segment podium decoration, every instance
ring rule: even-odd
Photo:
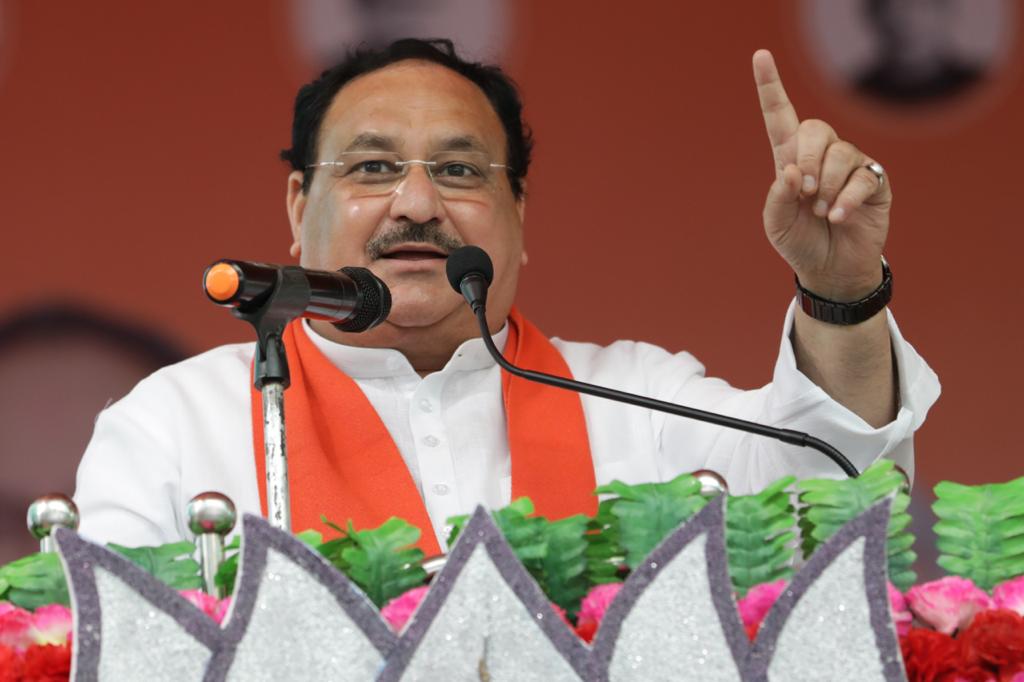
[[[629,578],[611,606],[592,650],[575,637],[553,610],[542,590],[525,570],[487,512],[479,507],[462,531],[447,564],[399,638],[393,635],[367,597],[309,547],[254,516],[244,517],[242,559],[234,600],[223,627],[219,627],[175,592],[124,559],[61,528],[56,539],[70,579],[76,618],[74,639],[76,680],[130,679],[143,670],[149,680],[308,679],[398,680],[403,679],[639,680],[666,675],[683,678],[698,669],[707,680],[806,679],[903,680],[894,627],[889,614],[883,557],[888,516],[887,502],[868,511],[831,538],[800,571],[769,614],[754,646],[747,644],[732,597],[725,554],[724,499],[719,498],[669,536]],[[821,656],[822,651],[843,652],[843,656]]]
[[[570,679],[849,680],[1010,679],[1024,670],[1024,479],[984,486],[939,485],[936,506],[942,566],[953,575],[900,591],[891,584],[893,561],[913,544],[901,507],[906,485],[890,463],[882,462],[854,481],[780,481],[754,496],[705,495],[696,476],[633,486],[615,482],[593,518],[579,515],[553,521],[535,515],[526,497],[500,510],[451,519],[458,535],[448,557],[425,559],[415,544],[421,531],[395,517],[373,530],[327,524],[341,535],[327,540],[311,530],[294,537],[249,516],[216,578],[232,596],[222,601],[198,591],[203,573],[189,541],[152,548],[97,547],[65,529],[55,531],[59,553],[39,553],[0,567],[0,678],[16,680],[37,677],[44,658],[52,680],[67,677],[74,657],[77,679],[508,679]],[[815,547],[802,566],[788,557],[797,545]],[[68,581],[72,588],[74,632],[68,596]]]

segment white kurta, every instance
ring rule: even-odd
[[[82,517],[81,532],[94,540],[135,546],[161,544],[190,536],[183,512],[188,501],[199,492],[218,491],[232,498],[240,512],[260,513],[251,416],[251,367],[254,343],[222,346],[154,373],[100,415],[78,471],[76,498]],[[302,325],[315,344],[335,366],[356,380],[392,435],[417,484],[442,548],[447,517],[470,512],[478,504],[495,509],[510,502],[511,468],[499,371],[479,339],[464,342],[442,370],[421,378],[398,350],[349,347],[329,341]],[[647,343],[620,341],[606,347],[553,339],[576,379],[790,429],[806,431],[834,445],[861,470],[882,456],[913,472],[913,435],[941,391],[936,375],[902,337],[890,315],[889,322],[899,377],[900,408],[895,421],[877,430],[834,400],[797,370],[790,339],[795,306],[789,306],[772,383],[746,392],[704,375],[704,368],[690,353],[673,354]],[[598,485],[617,479],[630,483],[666,480],[701,467],[722,473],[734,494],[754,492],[788,473],[802,477],[843,475],[835,464],[817,452],[761,437],[588,396],[581,396]],[[504,330],[494,337],[501,348],[507,335]]]

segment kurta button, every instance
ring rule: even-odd
[[[449,490],[449,486],[442,483],[433,485],[432,489],[435,494],[443,496],[448,494]]]
[[[424,412],[432,412],[432,403],[427,399],[425,398],[420,400],[419,405],[420,409]]]
[[[440,442],[438,438],[432,435],[427,435],[421,440],[424,444],[430,447],[436,447]]]

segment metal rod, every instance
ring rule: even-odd
[[[268,520],[272,526],[286,532],[291,532],[291,518],[284,413],[284,386],[278,382],[266,382],[261,389],[263,406],[263,425],[266,471],[266,489]]]
[[[204,591],[209,595],[214,596],[219,599],[224,597],[223,591],[215,580],[217,574],[224,557],[223,537],[215,533],[204,533],[198,536],[201,561],[202,578],[204,583]]]

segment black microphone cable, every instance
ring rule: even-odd
[[[477,319],[484,344],[499,366],[512,375],[543,384],[692,419],[775,439],[793,445],[809,447],[822,453],[839,466],[848,477],[857,478],[860,472],[839,450],[822,440],[801,431],[778,428],[617,390],[518,367],[509,363],[493,343],[486,317],[486,289],[492,278],[493,268],[489,256],[479,247],[466,246],[449,254],[447,269],[448,278],[454,289],[465,296]]]

